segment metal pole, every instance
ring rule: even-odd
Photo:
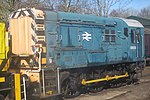
[[[23,76],[23,81],[24,93],[24,100],[26,100],[26,85],[25,78]]]
[[[138,43],[138,39],[137,38],[138,38],[136,34],[136,42],[137,48],[136,47],[137,51],[137,59],[139,56],[139,51],[138,48],[139,50]],[[140,44],[140,43],[139,42],[139,44]]]
[[[44,73],[44,69],[42,69],[42,74],[43,86],[43,94],[45,97],[45,84]]]
[[[57,69],[57,73],[58,85],[58,93],[60,93],[60,72],[58,67]]]

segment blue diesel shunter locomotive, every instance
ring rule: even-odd
[[[95,90],[96,86],[98,89],[102,89],[105,82],[103,82],[107,80],[113,81],[113,79],[126,78],[133,80],[134,74],[136,74],[136,69],[143,67],[144,55],[143,45],[143,41],[144,27],[138,21],[134,20],[118,18],[111,18],[99,17],[91,15],[84,15],[72,13],[58,12],[45,11],[45,15],[46,17],[45,21],[46,31],[45,30],[47,45],[47,63],[50,67],[53,64],[60,68],[62,77],[65,72],[65,78],[61,79],[61,84],[62,92],[67,96],[72,96],[77,95],[80,91],[82,86],[88,90],[93,85]]]
[[[32,17],[33,22],[31,26],[37,25],[44,27],[42,31],[37,30],[32,26],[35,35],[33,35],[33,40],[36,44],[42,43],[41,48],[47,48],[33,57],[34,58],[39,58],[38,54],[42,53],[41,56],[43,60],[44,58],[46,63],[40,63],[40,60],[33,60],[35,59],[29,60],[39,63],[40,68],[39,73],[42,70],[52,69],[45,75],[50,76],[57,74],[57,77],[49,79],[52,83],[51,82],[50,86],[57,85],[58,92],[64,94],[64,97],[69,97],[76,96],[83,92],[88,91],[93,91],[97,90],[98,91],[102,90],[106,86],[117,86],[124,82],[132,82],[135,78],[136,73],[143,68],[144,64],[144,56],[143,41],[144,28],[141,23],[135,20],[119,18],[112,18],[100,17],[92,15],[85,15],[73,13],[47,11],[43,11],[45,17],[40,17],[37,13],[37,17],[39,16],[39,19],[36,19],[34,12],[34,10],[30,9],[22,9],[12,14],[11,18],[14,19],[18,17],[22,18],[24,16]],[[46,89],[45,89],[48,84],[44,83],[46,80],[41,83],[44,87],[43,86],[43,91],[48,91],[43,93],[52,93]],[[52,88],[55,90],[57,88],[49,87],[51,91]],[[36,40],[35,36],[37,36],[39,40]]]

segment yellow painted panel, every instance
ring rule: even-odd
[[[20,78],[20,74],[16,74],[14,75],[15,79],[15,100],[21,100],[21,91]]]
[[[0,59],[5,59],[5,23],[0,23]]]
[[[42,58],[42,64],[46,64],[46,58]]]
[[[43,49],[43,53],[46,53],[46,47],[42,47]]]
[[[5,52],[6,58],[7,60],[10,55],[7,55],[10,53],[8,53],[10,49],[9,46],[10,46],[9,43],[10,38],[9,37],[9,33],[7,31],[5,34],[5,39],[6,43],[4,44],[6,44],[5,48]]]
[[[5,82],[5,77],[0,77],[0,83],[3,82]]]
[[[0,59],[0,67],[1,65],[3,61],[3,60]]]
[[[3,71],[7,71],[10,66],[10,59],[8,59],[7,62],[2,70]]]

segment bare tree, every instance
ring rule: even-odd
[[[98,15],[100,16],[104,15],[102,16],[108,16],[111,9],[111,8],[117,4],[120,5],[118,7],[119,9],[123,8],[127,6],[127,3],[131,2],[133,0],[96,0],[96,1],[98,8]]]
[[[44,4],[45,0],[23,0],[17,5],[19,9],[20,8],[24,8],[28,7],[29,8],[34,8],[32,7],[37,8],[43,6],[44,8],[45,5]]]
[[[70,12],[71,1],[73,0],[64,0],[64,7],[66,12]]]
[[[120,17],[125,18],[132,15],[136,16],[138,13],[138,11],[132,8],[127,8],[129,9],[114,9],[110,12],[109,16],[114,17]]]
[[[43,9],[50,10],[55,10],[55,7],[57,3],[56,0],[46,0],[44,1],[44,5]]]
[[[20,8],[27,7],[32,8],[33,7],[37,8],[38,7],[44,7],[44,4],[45,0],[0,0],[0,5],[1,3],[0,8],[0,20],[3,21],[7,21],[8,17],[11,12]]]
[[[9,13],[19,8],[29,7],[30,8],[34,7],[35,8],[45,9],[50,10],[61,11],[70,12],[74,12],[84,14],[94,14],[100,16],[108,16],[110,12],[114,5],[119,4],[119,7],[117,8],[121,9],[126,6],[128,1],[133,1],[131,0],[5,0],[0,0],[1,5],[0,6],[0,16],[5,16],[4,20],[5,19],[7,18]],[[119,12],[123,11],[125,10],[119,10]],[[115,16],[111,14],[113,13],[110,14],[113,16]],[[117,10],[118,13],[118,9]]]
[[[98,10],[99,14],[97,15],[102,16],[103,15],[104,16],[108,16],[108,14],[112,6],[113,6],[122,0],[96,0],[97,2],[96,1],[98,8]]]
[[[145,17],[150,18],[150,6],[148,7],[146,7],[142,9],[141,10],[138,14],[138,16],[143,17]]]
[[[93,14],[97,15],[97,9],[95,5],[95,2],[91,0],[80,0],[78,3],[78,5],[76,5],[76,9],[77,7],[76,11],[73,12],[75,12],[83,14]]]
[[[102,16],[102,0],[97,0],[98,9],[99,13],[99,14],[97,15]]]
[[[17,2],[20,2],[20,0],[0,0],[0,5],[1,3],[0,8],[0,21],[6,22],[10,13],[11,12],[15,10],[15,6]]]
[[[79,4],[80,0],[57,0],[56,9],[58,11],[72,12],[77,12],[78,6],[80,9]]]

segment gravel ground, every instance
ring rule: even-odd
[[[96,93],[87,94],[83,94],[78,97],[69,99],[64,99],[67,100],[150,100],[150,67],[146,67],[143,72],[143,75],[144,76],[140,77],[139,84],[133,85],[135,84],[123,86],[118,88],[114,88],[106,89],[100,92]],[[140,76],[142,75],[137,75]]]

